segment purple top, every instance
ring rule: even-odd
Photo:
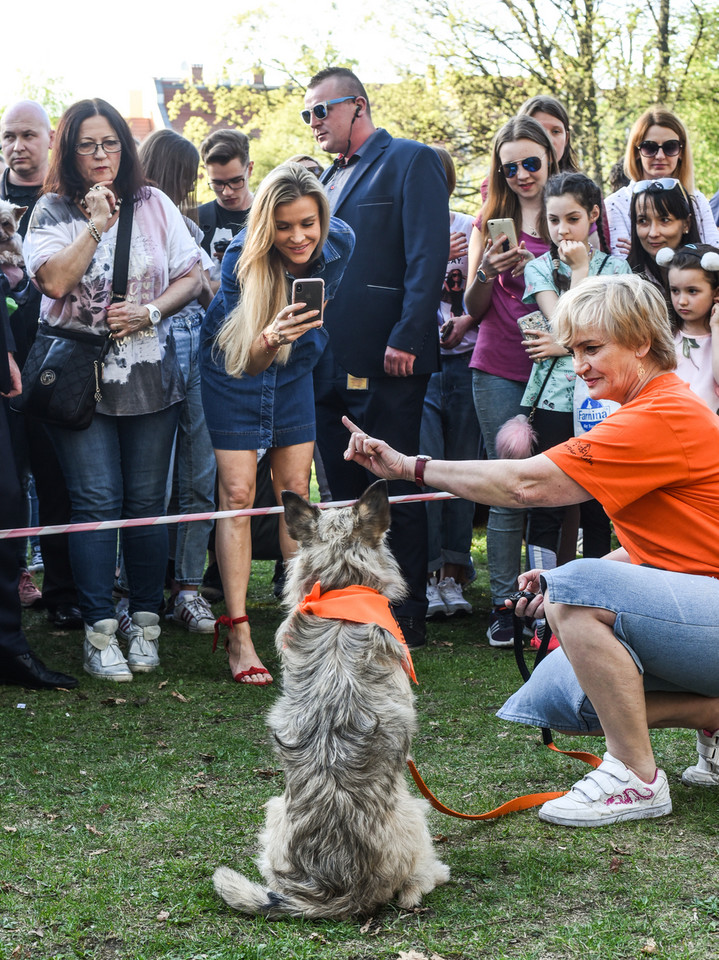
[[[525,286],[523,273],[515,278],[507,270],[494,281],[491,301],[479,324],[477,339],[469,366],[493,375],[524,383],[528,380],[533,363],[520,343],[522,338],[516,321],[531,312],[523,301]],[[536,258],[549,251],[549,245],[539,238],[521,231],[518,242],[524,241],[527,248]]]

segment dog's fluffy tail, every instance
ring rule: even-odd
[[[213,881],[216,892],[230,907],[244,913],[253,915],[259,914],[271,917],[285,915],[303,915],[300,907],[288,898],[258,883],[254,883],[239,873],[226,867],[218,867],[214,873]]]

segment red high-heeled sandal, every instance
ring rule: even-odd
[[[232,675],[235,682],[257,686],[267,685],[272,683],[273,679],[269,672],[263,667],[257,667],[253,666],[247,669]],[[239,623],[248,622],[249,619],[247,615],[232,619],[224,615],[216,619],[215,624],[212,652],[216,651],[220,628],[223,624],[231,630],[234,625]],[[251,681],[246,678],[263,675],[266,679],[255,681]],[[224,641],[225,650],[229,653],[229,632]]]

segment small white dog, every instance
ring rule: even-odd
[[[0,269],[5,273],[13,288],[21,280],[24,263],[22,248],[22,240],[17,231],[21,220],[28,208],[16,205],[9,201],[0,199]]]
[[[269,800],[258,865],[268,886],[254,883],[225,866],[214,872],[215,890],[231,907],[249,914],[305,916],[315,918],[366,916],[394,898],[405,909],[420,905],[422,896],[449,879],[449,868],[437,859],[425,819],[428,803],[409,794],[404,771],[417,721],[408,673],[412,660],[399,639],[387,604],[402,599],[406,590],[398,566],[384,539],[391,518],[385,482],[373,484],[352,508],[320,510],[293,493],[282,493],[288,530],[301,546],[290,565],[283,599],[291,611],[277,632],[276,643],[282,662],[284,691],[267,718],[285,774],[285,795]],[[350,606],[343,608],[348,593]]]

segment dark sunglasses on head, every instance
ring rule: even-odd
[[[311,121],[313,113],[317,120],[323,120],[328,116],[329,108],[332,105],[350,100],[355,102],[356,96],[345,96],[332,99],[315,104],[311,109],[305,109],[301,111],[302,120],[309,125]]]
[[[512,179],[517,175],[520,165],[527,171],[531,173],[538,172],[542,166],[542,157],[532,156],[521,160],[502,164],[501,169],[506,179]]]
[[[660,143],[650,140],[644,140],[638,146],[639,153],[646,158],[652,158],[656,156],[660,148],[666,157],[673,157],[678,156],[683,147],[683,143],[678,139],[670,139]]]

